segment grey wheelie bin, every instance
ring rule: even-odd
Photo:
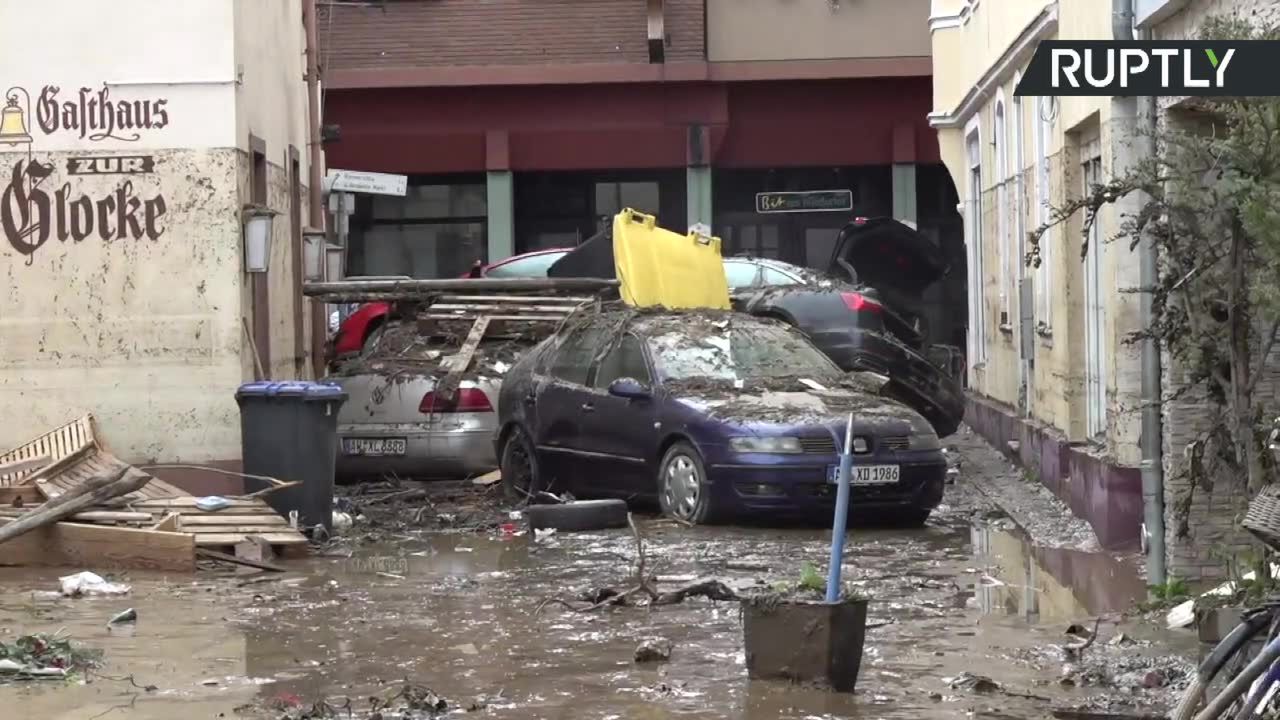
[[[243,472],[249,475],[259,475],[286,481],[301,481],[300,485],[266,494],[265,500],[277,511],[287,518],[292,510],[298,512],[298,527],[313,535],[316,528],[323,527],[325,537],[332,533],[332,510],[337,438],[337,412],[348,395],[336,384],[294,381],[290,382],[256,382],[242,385],[235,394],[241,417]],[[268,481],[246,478],[246,489],[251,492],[271,487]]]

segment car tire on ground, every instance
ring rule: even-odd
[[[513,502],[531,501],[540,492],[544,491],[545,487],[539,469],[536,455],[532,445],[523,429],[517,427],[507,435],[499,460],[501,480],[506,496]]]
[[[663,514],[694,524],[708,524],[717,520],[704,463],[698,450],[688,443],[682,441],[676,443],[669,448],[660,464],[657,478],[659,502]]]
[[[563,532],[579,532],[624,527],[628,525],[629,510],[626,501],[619,499],[577,501],[561,504],[536,505],[525,508],[523,512],[532,530],[553,529]]]

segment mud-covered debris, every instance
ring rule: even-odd
[[[108,620],[108,625],[112,625],[126,623],[132,623],[137,621],[137,613],[135,609],[130,608],[115,615]]]
[[[666,662],[670,660],[674,644],[669,640],[659,637],[645,638],[635,650],[635,662],[642,663]]]
[[[102,654],[99,650],[87,648],[64,636],[39,633],[17,637],[11,642],[0,642],[0,682],[40,679],[63,678],[85,672],[101,665]]]
[[[999,692],[1003,689],[1001,685],[990,678],[967,672],[963,672],[954,678],[943,679],[951,689],[983,694]]]
[[[278,720],[335,720],[339,718],[355,720],[426,720],[439,717],[449,712],[450,706],[446,699],[428,687],[412,683],[405,683],[395,690],[359,699],[344,697],[330,697],[308,704],[295,696],[290,696],[284,702],[279,696],[268,702],[269,709],[279,712]]]

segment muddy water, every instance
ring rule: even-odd
[[[870,622],[891,624],[870,630],[858,694],[850,697],[746,679],[737,607],[698,600],[651,610],[615,608],[582,615],[552,604],[535,614],[541,600],[595,586],[626,584],[635,545],[626,531],[552,538],[539,544],[527,536],[445,535],[390,547],[365,548],[351,558],[312,558],[279,581],[248,584],[234,578],[133,576],[131,597],[38,601],[30,593],[55,587],[57,572],[0,571],[0,625],[6,633],[59,630],[106,651],[105,674],[160,688],[153,692],[138,691],[127,681],[102,679],[83,685],[0,686],[0,707],[22,708],[18,716],[57,720],[121,717],[149,719],[273,716],[261,709],[273,698],[360,697],[405,677],[429,686],[462,706],[481,698],[487,708],[472,715],[493,718],[947,718],[990,711],[1013,717],[1044,717],[1050,707],[1080,703],[1092,691],[1059,686],[1060,660],[1052,650],[1068,621],[1127,606],[1141,587],[1131,569],[1112,559],[1065,558],[1029,547],[1010,529],[971,526],[965,512],[944,510],[927,530],[855,532],[848,545],[844,575],[873,597]],[[642,523],[650,569],[671,588],[697,577],[715,576],[742,590],[797,577],[804,561],[824,567],[828,539],[821,530],[692,529],[651,520]],[[640,638],[662,635],[676,644],[670,664],[640,667],[631,658]],[[967,671],[988,676],[1019,696],[979,695],[950,688],[946,680]],[[137,608],[139,619],[132,631],[108,631],[104,621],[125,606]],[[1107,591],[1074,591],[1052,573],[1074,573],[1073,581],[1108,585]]]

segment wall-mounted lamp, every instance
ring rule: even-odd
[[[273,219],[279,213],[262,206],[250,205],[243,208],[244,252],[245,273],[264,273],[269,270],[270,248],[273,231]]]
[[[326,273],[325,280],[329,282],[335,282],[344,279],[345,261],[345,248],[338,245],[327,245],[325,251]]]
[[[325,275],[326,265],[325,259],[326,237],[325,231],[311,228],[303,229],[303,262],[304,280],[309,282],[322,281]]]

